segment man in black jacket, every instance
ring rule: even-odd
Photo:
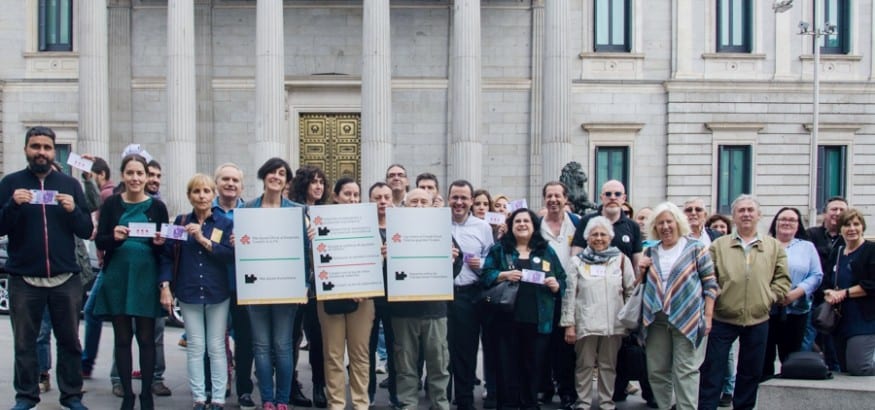
[[[85,199],[81,186],[74,178],[51,169],[55,156],[55,133],[48,127],[33,127],[27,131],[24,149],[28,164],[26,169],[7,175],[0,183],[0,235],[8,235],[8,257],[5,268],[9,275],[9,297],[14,339],[14,387],[16,391],[16,404],[13,409],[31,409],[39,402],[39,368],[37,364],[36,341],[43,312],[48,307],[58,346],[57,377],[62,407],[78,410],[86,408],[82,405],[81,349],[78,337],[78,314],[82,296],[82,283],[78,278],[72,279],[82,270],[76,260],[74,235],[84,239],[91,237],[93,226],[90,214],[84,207]]]

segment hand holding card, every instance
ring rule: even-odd
[[[521,280],[524,282],[542,285],[545,283],[545,273],[541,271],[532,270],[528,269],[523,269],[522,276]]]
[[[184,226],[165,223],[161,225],[160,235],[164,238],[184,241],[188,239],[188,235]]]

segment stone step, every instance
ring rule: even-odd
[[[856,377],[843,374],[834,374],[834,378],[829,380],[797,380],[776,378],[760,384],[758,396],[758,409],[764,410],[775,409],[865,409],[872,408],[875,402],[875,376],[867,377]]]

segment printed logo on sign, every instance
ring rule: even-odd
[[[317,246],[317,250],[321,253],[326,252],[324,251],[328,248],[327,247],[324,243],[321,243],[321,244]]]
[[[328,278],[328,272],[324,270],[322,270],[319,274],[319,278],[322,280],[327,280]]]
[[[336,286],[331,282],[322,282],[322,287],[323,291],[330,291]]]
[[[251,242],[250,236],[248,235],[243,235],[240,240],[241,243],[245,245],[249,245]]]
[[[244,274],[245,283],[248,284],[253,284],[256,282],[257,278],[254,274],[246,274],[245,276]]]
[[[399,281],[403,280],[408,276],[405,272],[401,271],[396,271],[395,274],[395,279]]]
[[[318,231],[318,236],[326,236],[330,233],[330,229],[327,227],[320,227],[316,230]]]
[[[313,223],[316,225],[320,225],[322,224],[322,220],[321,216],[316,216],[318,217],[314,218]]]
[[[330,261],[334,258],[327,254],[321,254],[320,257],[320,262],[323,263],[330,263]]]
[[[395,233],[392,237],[392,241],[396,243],[400,243],[402,240],[400,233]]]

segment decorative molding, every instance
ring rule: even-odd
[[[822,63],[827,61],[856,62],[862,61],[862,55],[840,54],[821,54],[820,58]],[[810,54],[804,54],[799,56],[800,60],[805,62],[814,60],[814,56]]]
[[[728,131],[735,131],[758,132],[765,128],[765,123],[751,123],[713,122],[709,122],[704,124],[706,128],[713,132]]]
[[[819,131],[827,131],[842,132],[855,133],[859,131],[866,124],[840,123],[825,123],[821,122],[819,125]],[[813,123],[806,123],[802,125],[807,131],[811,131],[813,128]]]
[[[645,123],[582,123],[581,128],[590,133],[595,132],[608,133],[606,132],[619,133],[637,133],[644,127]]]
[[[707,60],[711,59],[718,60],[766,60],[766,54],[758,53],[702,53],[701,58]]]

